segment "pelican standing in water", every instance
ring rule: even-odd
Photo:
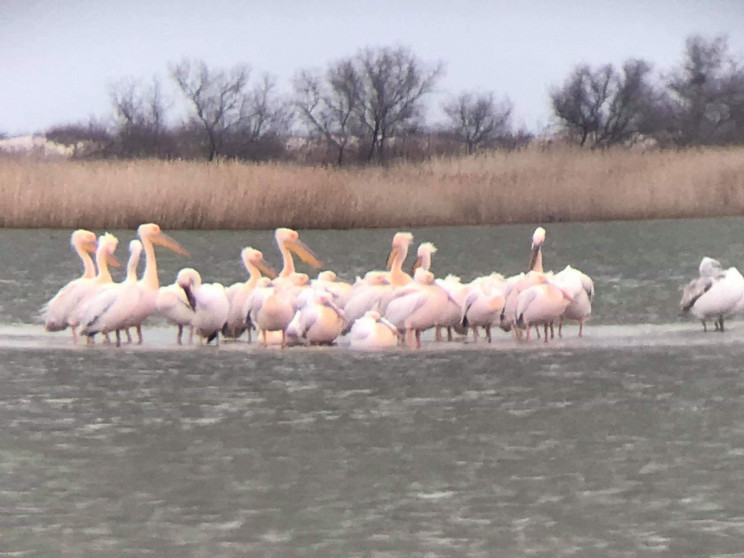
[[[526,340],[530,341],[530,328],[533,326],[544,325],[545,342],[548,343],[548,327],[563,314],[568,305],[573,301],[572,297],[564,290],[551,281],[545,275],[539,279],[537,284],[526,289],[519,294],[516,313],[516,326],[526,331]]]
[[[223,335],[235,340],[247,329],[248,341],[251,342],[251,332],[247,322],[247,316],[244,312],[244,307],[248,298],[263,274],[272,279],[277,276],[275,270],[264,260],[262,252],[250,247],[246,247],[241,252],[241,259],[249,275],[249,279],[241,283],[236,283],[227,288],[226,292],[230,305],[228,317],[223,330]]]
[[[83,265],[83,271],[82,276],[69,282],[57,292],[53,298],[49,300],[42,310],[42,315],[47,331],[60,331],[65,329],[69,326],[68,319],[69,314],[79,301],[84,289],[83,285],[96,276],[96,269],[90,253],[95,253],[97,246],[97,238],[94,232],[82,229],[78,229],[71,234],[70,244],[81,260]],[[73,340],[77,342],[76,328],[72,329]]]
[[[200,275],[194,268],[184,268],[178,274],[176,283],[184,290],[187,299],[194,313],[191,324],[195,333],[208,344],[214,339],[219,345],[219,334],[222,330],[228,317],[229,309],[229,302],[223,285],[218,283],[203,283]]]
[[[594,285],[592,280],[589,276],[569,265],[561,271],[554,275],[553,282],[572,297],[572,301],[566,308],[566,309],[559,319],[558,332],[559,337],[562,337],[562,325],[565,320],[573,320],[578,321],[579,325],[578,337],[583,337],[583,326],[585,321],[590,317],[592,310],[592,300],[594,296]]]
[[[141,278],[137,283],[140,295],[136,304],[130,308],[130,313],[127,322],[136,328],[139,345],[143,342],[141,326],[147,317],[157,310],[157,299],[159,287],[159,279],[154,245],[162,246],[179,254],[189,257],[190,253],[175,240],[163,232],[157,224],[148,223],[138,226],[137,234],[142,243],[145,256],[145,267]]]
[[[188,299],[184,290],[177,282],[178,276],[175,283],[165,286],[159,287],[156,299],[156,309],[159,314],[166,318],[168,323],[177,326],[177,331],[176,342],[181,346],[184,327],[189,327],[189,333],[188,343],[191,344],[193,340],[194,329],[192,324],[192,320],[194,316],[194,311]]]
[[[118,239],[113,235],[108,232],[98,238],[98,247],[96,251],[96,263],[98,270],[97,274],[94,278],[85,280],[81,286],[81,291],[75,305],[70,311],[67,318],[68,323],[73,330],[73,338],[76,342],[78,338],[76,332],[77,328],[80,324],[83,312],[88,301],[97,293],[100,288],[113,282],[111,274],[109,270],[109,265],[116,267],[120,266],[119,261],[115,258],[114,253],[118,245]]]
[[[704,258],[700,265],[701,276],[691,281],[685,286],[680,304],[683,312],[691,314],[701,320],[704,330],[707,331],[706,320],[713,319],[716,331],[724,332],[724,318],[728,317],[739,310],[744,298],[744,278],[734,266],[723,271],[718,262],[709,258]]]
[[[121,345],[121,329],[126,331],[129,342],[131,342],[131,337],[128,330],[130,326],[128,319],[130,315],[130,309],[137,304],[140,296],[140,290],[137,285],[137,269],[142,251],[142,243],[138,240],[132,240],[129,245],[129,258],[126,277],[122,282],[103,285],[98,290],[86,303],[81,316],[81,333],[88,336],[91,343],[96,333],[102,333],[108,342],[110,332],[116,331],[116,347]]]

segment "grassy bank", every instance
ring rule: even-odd
[[[441,225],[723,216],[744,214],[744,148],[637,153],[625,150],[602,152],[566,149],[532,150],[468,158],[439,160],[391,167],[341,170],[227,162],[214,163],[171,161],[96,162],[0,160],[0,227],[133,228],[143,222],[154,221],[169,229],[268,229],[280,226],[301,228],[407,227]]]

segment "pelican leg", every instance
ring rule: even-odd
[[[177,326],[177,343],[178,345],[182,345],[182,343],[183,325],[179,324]]]
[[[282,336],[281,347],[283,350],[286,346],[286,330],[283,329],[282,332]]]
[[[719,318],[720,324],[720,332],[723,332],[724,330],[724,319],[722,314]]]
[[[138,343],[140,346],[143,342],[143,339],[141,325],[137,325],[136,328],[136,330],[138,338]]]
[[[132,344],[132,338],[131,333],[129,328],[126,328],[125,331],[127,338],[127,344]]]
[[[537,338],[539,339],[541,338],[540,333],[539,326],[536,325],[535,328]]]
[[[528,323],[526,330],[526,341],[529,342],[530,340],[530,327]],[[538,332],[538,339],[539,337],[539,330]]]
[[[562,338],[562,327],[564,319],[562,315],[559,319],[558,330],[558,334],[559,338]]]
[[[438,325],[435,328],[435,341],[440,342],[442,341],[442,334],[441,329],[442,331],[442,326]]]
[[[104,338],[104,344],[111,344],[111,340],[109,336],[108,332],[103,332]]]
[[[72,326],[71,327],[72,335],[73,339],[73,343],[76,344],[78,343],[79,339],[77,332],[77,327],[78,326],[74,325]]]
[[[415,330],[416,348],[419,349],[421,348],[421,330],[417,330],[419,329]]]
[[[191,325],[189,327],[189,344],[193,344],[194,327],[195,326]]]
[[[488,324],[484,327],[486,336],[488,343],[492,343],[491,326],[492,328],[491,324]]]
[[[473,338],[474,342],[478,340],[479,335],[478,331],[477,326],[471,326],[471,328],[473,332]]]
[[[579,321],[579,330],[578,337],[583,337],[583,326],[584,320],[582,317]]]
[[[115,332],[116,340],[116,346],[119,347],[121,346],[121,332],[118,328]]]
[[[554,339],[554,325],[552,321],[550,323],[550,338],[553,339]]]
[[[544,326],[544,342],[547,343],[548,343],[548,323],[545,323]]]
[[[702,320],[702,324],[704,329],[704,332],[707,332],[707,328],[706,321],[704,320]]]

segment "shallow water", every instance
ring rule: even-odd
[[[66,245],[70,231],[0,231],[0,472],[0,550],[17,556],[643,556],[728,556],[741,552],[744,521],[739,487],[744,479],[744,381],[741,372],[744,325],[732,320],[726,333],[703,333],[698,323],[678,317],[679,292],[703,255],[717,256],[726,265],[737,265],[744,251],[740,236],[743,219],[548,225],[544,267],[558,270],[569,263],[593,276],[598,297],[582,340],[571,325],[564,339],[516,345],[501,331],[492,342],[436,344],[428,333],[422,351],[357,352],[346,346],[263,350],[246,342],[212,347],[175,347],[174,332],[157,319],[145,331],[145,346],[73,347],[65,332],[49,335],[35,321],[35,312],[79,267]],[[428,240],[439,246],[432,269],[440,276],[454,271],[465,280],[493,271],[516,273],[527,263],[532,226],[416,229],[416,242]],[[252,244],[278,265],[270,232],[174,232],[193,255],[190,260],[158,251],[162,282],[170,282],[180,266],[193,265],[208,279],[230,283],[244,277],[237,258],[241,247]],[[301,235],[330,269],[347,279],[384,264],[393,230],[306,232]],[[132,233],[117,230],[123,248]]]

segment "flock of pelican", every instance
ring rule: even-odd
[[[333,271],[321,271],[315,279],[295,270],[293,255],[318,270],[323,264],[291,228],[276,229],[275,238],[284,265],[278,273],[265,261],[261,252],[248,246],[240,252],[249,279],[226,287],[218,283],[204,283],[198,271],[187,267],[179,271],[173,284],[160,287],[155,250],[156,244],[188,257],[188,251],[153,223],[139,226],[136,239],[130,242],[126,278],[114,283],[109,267],[120,265],[114,255],[119,240],[109,232],[98,237],[92,232],[80,229],[71,234],[71,244],[83,263],[83,275],[69,282],[44,306],[43,317],[47,331],[71,330],[74,343],[83,335],[91,345],[97,333],[119,346],[123,336],[132,344],[131,328],[136,330],[137,343],[143,343],[142,325],[150,315],[158,314],[177,327],[176,343],[182,344],[184,328],[188,328],[190,344],[195,334],[201,344],[245,337],[250,343],[256,330],[260,345],[332,344],[345,335],[351,348],[386,348],[404,344],[414,349],[421,347],[421,332],[434,328],[436,341],[452,340],[454,332],[477,340],[482,332],[491,343],[493,325],[513,334],[514,339],[530,341],[533,328],[538,338],[542,325],[544,342],[553,337],[555,323],[560,337],[564,320],[578,321],[581,337],[584,321],[590,317],[594,286],[589,276],[569,266],[557,273],[543,271],[542,248],[547,232],[539,226],[532,238],[528,270],[508,278],[496,272],[464,284],[454,275],[438,278],[429,270],[436,247],[430,242],[421,243],[410,275],[402,268],[414,238],[408,231],[395,234],[385,270],[370,270],[352,284],[339,280]],[[144,251],[145,266],[140,277],[137,270]],[[701,295],[691,304],[694,312],[701,304]],[[708,275],[711,281],[726,281]]]

